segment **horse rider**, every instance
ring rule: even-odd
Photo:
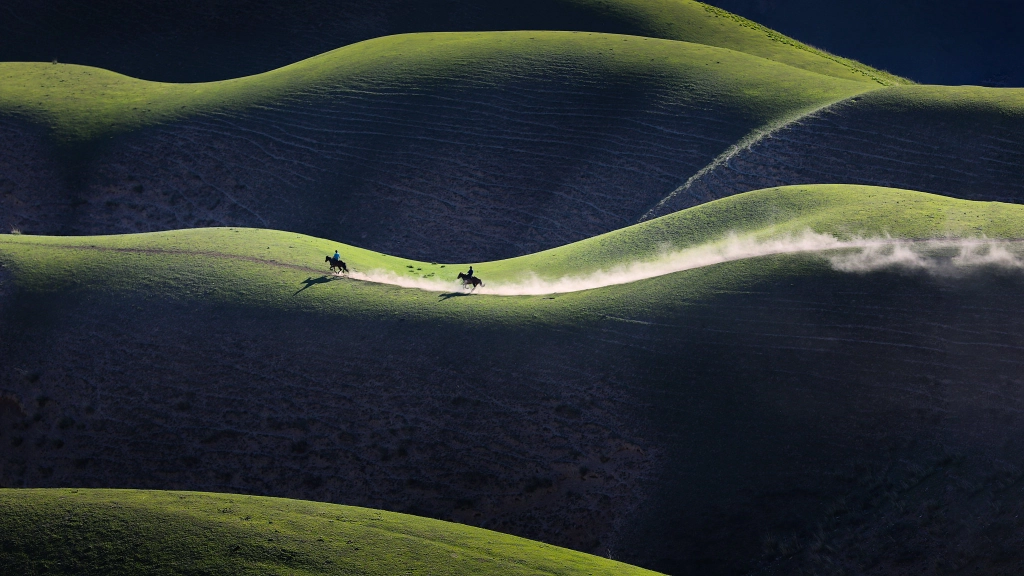
[[[338,250],[336,250],[333,256],[333,260],[338,261],[341,259]]]
[[[471,266],[470,265],[467,276],[471,279],[472,279],[474,274],[473,267]]]

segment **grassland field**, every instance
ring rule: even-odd
[[[568,0],[479,3],[456,0],[283,4],[276,0],[37,2],[14,0],[0,26],[0,61],[0,81],[0,227],[0,328],[0,569],[24,573],[551,574],[796,574],[1015,573],[1024,526],[1021,371],[1024,362],[1024,139],[1024,90],[923,85],[815,48],[718,8],[689,0]],[[471,265],[487,286],[468,292],[454,278]],[[332,275],[323,259],[337,249],[352,272]]]

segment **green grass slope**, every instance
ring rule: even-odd
[[[314,1],[297,6],[274,0],[237,0],[230,2],[188,2],[103,0],[84,6],[52,0],[37,2],[18,0],[7,7],[9,16],[0,26],[0,61],[58,61],[96,66],[152,80],[187,82],[218,80],[262,72],[332,49],[376,37],[415,32],[515,30],[570,30],[626,34],[700,43],[737,50],[831,76],[890,84],[904,80],[850,60],[830,55],[727,12],[691,0],[539,0],[493,2],[483,5],[465,0],[392,0],[382,3],[363,0],[341,3]]]
[[[522,254],[560,245],[631,224],[682,181],[738,139],[756,129],[875,88],[877,84],[840,80],[733,51],[690,43],[603,34],[555,32],[396,35],[353,45],[264,74],[215,83],[169,84],[141,81],[94,68],[36,63],[0,63],[0,190],[0,224],[32,233],[95,234],[225,225],[286,229],[421,259],[490,259]]]
[[[1024,202],[1024,99],[1023,89],[932,86],[897,86],[874,91],[816,111],[727,151],[666,198],[650,215],[657,216],[736,193],[776,186],[830,182],[892,186],[975,200],[990,200],[1018,203]]]
[[[647,574],[651,572],[613,561],[481,529],[377,510],[301,501],[190,492],[152,492],[121,490],[0,490],[0,562],[9,574],[179,574],[184,573],[259,574],[263,573],[373,575],[414,574]]]

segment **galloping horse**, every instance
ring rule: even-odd
[[[463,287],[464,288],[472,284],[472,290],[479,286],[484,286],[484,283],[478,278],[474,276],[470,276],[464,273],[460,272],[458,275],[458,279],[462,281]]]
[[[341,273],[348,273],[347,265],[343,261],[339,259],[335,259],[330,256],[326,256],[325,262],[330,263],[331,272],[333,273],[336,269]]]

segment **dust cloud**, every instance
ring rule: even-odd
[[[624,284],[674,273],[744,259],[785,254],[820,253],[838,272],[863,273],[886,269],[914,270],[936,275],[958,275],[989,267],[1024,271],[1024,241],[998,240],[984,238],[956,239],[909,240],[884,237],[843,240],[808,230],[798,234],[766,239],[747,235],[732,234],[718,241],[674,251],[665,250],[654,259],[629,263],[584,274],[550,279],[526,270],[518,280],[486,282],[486,265],[477,266],[485,285],[476,289],[475,293],[508,296],[543,295],[574,292]],[[350,276],[355,279],[435,292],[449,292],[462,289],[460,283],[436,278],[410,277],[388,271],[371,270],[366,272],[353,271]]]

